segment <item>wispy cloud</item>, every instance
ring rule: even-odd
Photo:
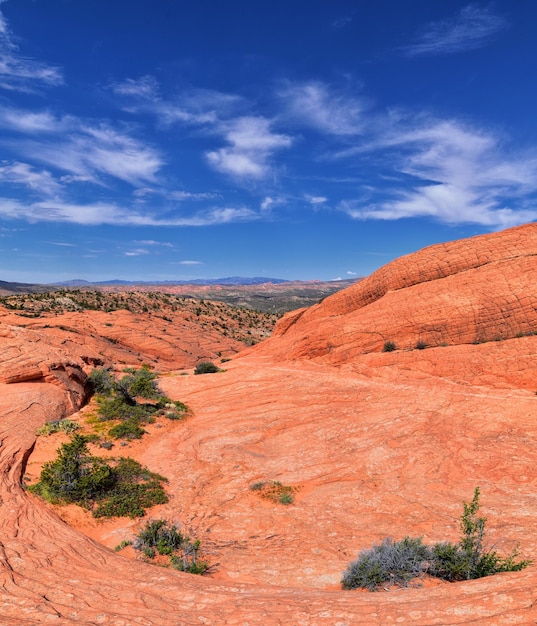
[[[66,171],[73,177],[67,182],[88,181],[102,184],[100,177],[104,175],[116,178],[135,186],[156,180],[156,175],[164,163],[158,151],[131,136],[104,123],[91,123],[74,117],[58,119],[48,113],[33,113],[23,110],[0,110],[0,125],[30,138],[3,138],[2,143],[21,155],[26,159],[46,164],[53,169]],[[10,119],[14,120],[14,124],[9,126]]]
[[[319,82],[295,83],[287,82],[280,90],[279,94],[286,108],[286,116],[296,124],[310,126],[321,132],[339,136],[352,136],[362,133],[368,122],[366,112],[370,107],[368,100],[358,98],[330,88],[326,84]]]
[[[69,243],[65,242],[46,242],[49,243],[51,245],[53,245],[61,247],[77,247],[76,244]]]
[[[332,28],[336,30],[339,30],[345,27],[350,23],[352,22],[353,18],[352,16],[343,16],[336,19],[332,22]]]
[[[134,242],[142,245],[151,246],[163,247],[174,248],[173,244],[169,242],[162,242],[154,240],[141,240],[136,242]]]
[[[8,163],[4,162],[0,164],[0,182],[21,185],[35,192],[46,195],[54,195],[60,193],[62,187],[54,178],[51,173],[45,170],[38,170],[26,163],[16,162]]]
[[[204,263],[200,261],[194,260],[182,260],[184,261],[172,262],[172,264],[173,264],[189,266],[203,265]]]
[[[260,214],[245,207],[215,207],[201,211],[189,216],[178,216],[162,217],[155,213],[146,213],[134,210],[130,207],[123,207],[114,203],[99,202],[84,204],[61,200],[43,200],[38,202],[30,203],[10,198],[0,198],[0,216],[6,219],[20,219],[32,222],[46,222],[71,223],[87,226],[103,225],[138,226],[204,226],[238,222],[251,221],[260,219]]]
[[[410,123],[410,127],[400,126],[392,129],[386,136],[377,138],[376,150],[388,154],[395,170],[407,176],[403,184],[377,189],[373,195],[382,198],[366,204],[362,201],[348,200],[341,203],[340,208],[354,218],[392,220],[396,219],[428,216],[450,224],[463,223],[475,223],[490,227],[505,227],[537,219],[537,211],[528,202],[537,191],[537,151],[510,158],[501,153],[499,137],[452,120],[419,119]]]
[[[35,60],[27,58],[20,54],[18,46],[13,42],[13,38],[4,16],[0,11],[0,88],[11,91],[30,92],[36,91],[37,85],[44,85],[55,86],[63,83],[62,73],[60,68]]]
[[[402,49],[409,56],[451,54],[476,49],[482,47],[488,43],[491,37],[507,26],[506,20],[498,14],[494,13],[489,6],[481,6],[474,4],[469,4],[460,11],[455,17],[430,23],[416,39],[414,43]]]
[[[160,100],[158,80],[148,74],[137,79],[128,78],[124,81],[119,83],[114,83],[109,87],[114,93],[118,95],[138,98],[143,99],[148,99],[155,102]]]
[[[53,133],[64,132],[71,129],[72,124],[69,118],[59,119],[47,111],[38,111],[36,112],[4,106],[0,108],[0,127],[13,131],[29,134]]]
[[[306,195],[305,198],[307,202],[314,206],[318,206],[322,205],[326,203],[328,199],[326,197],[322,196],[318,196]]]
[[[290,136],[273,132],[270,120],[263,117],[247,117],[219,123],[215,131],[223,135],[229,146],[205,153],[206,157],[211,166],[219,171],[237,178],[262,178],[266,176],[270,169],[269,163],[271,155],[278,149],[289,147],[293,141]]]
[[[128,257],[135,256],[142,256],[150,254],[149,250],[140,248],[132,250],[126,251],[122,254],[125,256],[130,256]]]

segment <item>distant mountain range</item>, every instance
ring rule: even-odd
[[[95,285],[96,286],[119,285],[218,285],[256,285],[268,283],[277,284],[292,282],[288,280],[275,278],[261,277],[225,277],[227,278],[204,279],[182,280],[152,281],[130,281],[118,279],[92,282],[81,279],[77,279],[55,283],[54,286],[71,287],[79,287]]]

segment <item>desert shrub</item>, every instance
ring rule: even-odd
[[[342,582],[343,588],[350,589],[362,587],[372,591],[383,585],[392,585],[407,586],[410,580],[425,572],[430,554],[429,548],[423,544],[421,538],[414,538],[406,537],[400,541],[395,542],[390,538],[386,538],[380,544],[374,545],[371,549],[363,550],[359,555],[358,559],[350,564],[343,577]]]
[[[112,427],[109,432],[109,436],[115,439],[129,439],[140,438],[145,432],[141,425],[154,422],[156,415],[162,415],[170,419],[183,419],[188,412],[188,406],[179,401],[172,401],[160,391],[155,381],[155,375],[150,371],[148,366],[144,365],[139,371],[132,368],[125,368],[125,374],[119,381],[113,378],[107,370],[94,370],[95,389],[104,389],[106,393],[98,395],[97,400],[99,421],[116,421],[123,422]],[[149,401],[139,402],[140,397]],[[106,382],[101,385],[102,380]]]
[[[88,451],[86,438],[76,433],[70,442],[62,445],[58,451],[58,458],[44,465],[38,483],[28,489],[52,503],[75,503],[91,510],[94,517],[106,517],[123,516],[136,517],[144,515],[146,508],[167,502],[167,497],[162,486],[166,479],[144,467],[133,459],[121,457],[110,463],[100,457],[92,456]]]
[[[87,446],[87,441],[83,436],[75,434],[71,441],[60,446],[56,460],[45,463],[40,475],[40,481],[31,488],[37,494],[52,502],[82,503],[86,504],[111,486],[113,482],[110,466],[102,459],[90,455]]]
[[[416,343],[415,348],[415,349],[420,350],[426,349],[429,346],[423,341],[420,340]]]
[[[169,557],[169,564],[176,569],[195,574],[204,574],[208,568],[207,562],[198,559],[198,553],[200,546],[200,540],[193,541],[187,536],[181,533],[176,526],[163,519],[149,521],[139,532],[134,543],[134,549],[141,551],[149,559],[155,558],[157,554]]]
[[[518,551],[514,551],[506,558],[502,557],[494,550],[487,546],[485,539],[485,530],[486,518],[478,515],[480,490],[477,486],[471,503],[463,502],[463,513],[460,520],[461,537],[458,543],[454,544],[447,542],[437,544],[433,546],[433,557],[430,568],[430,573],[434,576],[450,581],[455,581],[475,579],[509,571],[518,571],[528,566],[531,561],[525,560],[517,561]]]
[[[197,365],[193,373],[197,375],[200,374],[218,373],[220,370],[217,365],[209,361],[205,361],[207,362],[202,362]]]
[[[424,573],[452,582],[479,578],[502,572],[522,570],[531,563],[527,560],[517,560],[518,550],[513,551],[507,558],[502,557],[494,550],[487,547],[484,540],[486,518],[478,516],[480,490],[475,488],[473,500],[469,503],[463,502],[463,513],[460,519],[461,537],[458,543],[442,542],[429,547],[423,544],[421,538],[406,538],[398,542],[393,542],[390,538],[384,539],[382,543],[360,553],[358,559],[350,564],[343,577],[342,584],[344,588],[349,589],[360,587],[373,591],[387,584],[405,586],[412,579]]]
[[[47,436],[59,432],[64,432],[68,434],[73,433],[80,428],[79,424],[69,419],[65,418],[66,419],[54,420],[45,423],[45,425],[41,427],[36,431],[36,435],[40,436],[43,435]]]
[[[386,341],[384,344],[382,352],[391,352],[396,350],[396,346],[395,342],[391,341]]]

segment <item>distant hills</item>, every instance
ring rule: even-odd
[[[93,282],[80,279],[76,279],[55,283],[54,286],[69,287],[100,286],[108,286],[119,285],[123,286],[150,285],[240,285],[278,284],[293,282],[285,279],[262,277],[235,277],[208,279],[178,280],[156,281],[131,281],[116,279],[105,281],[97,281]]]

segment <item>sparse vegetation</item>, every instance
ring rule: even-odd
[[[69,419],[66,418],[58,420],[54,420],[46,422],[44,426],[40,427],[36,432],[36,435],[41,436],[47,436],[59,432],[63,432],[69,434],[73,433],[80,428],[79,424]]]
[[[391,341],[386,341],[384,344],[382,352],[391,352],[396,350],[396,346],[395,342]]]
[[[77,504],[92,511],[93,517],[114,517],[119,516],[138,517],[144,515],[146,508],[167,502],[167,497],[162,486],[166,479],[162,476],[155,474],[132,459],[123,457],[109,461],[89,454],[87,437],[75,433],[69,443],[63,444],[58,451],[58,456],[55,460],[45,463],[41,472],[39,482],[27,488],[51,503]]]
[[[270,500],[273,502],[288,505],[294,503],[294,493],[298,488],[286,485],[284,485],[278,481],[270,481],[266,482],[258,482],[251,484],[250,490],[259,492],[262,497]]]
[[[208,562],[198,559],[200,544],[199,540],[192,541],[189,537],[181,533],[176,526],[163,519],[148,521],[139,532],[134,543],[134,549],[141,551],[147,559],[152,560],[158,555],[169,557],[168,564],[172,567],[181,571],[196,574],[204,574],[208,568]]]
[[[270,306],[264,313],[249,303],[251,299],[246,292],[243,307],[242,298],[237,300],[231,295],[228,302],[210,301],[193,297],[146,290],[109,292],[92,289],[62,289],[45,293],[27,293],[0,297],[0,304],[24,318],[43,318],[48,322],[65,312],[81,312],[87,310],[96,310],[108,313],[120,310],[126,310],[136,314],[154,314],[153,320],[159,320],[159,332],[166,333],[166,327],[178,319],[194,322],[203,329],[207,329],[250,345],[270,335],[275,324],[284,311],[302,306],[302,301],[297,302],[296,306]],[[45,323],[42,328],[60,328],[67,332],[76,333],[80,331],[75,327],[58,324]],[[118,344],[120,340],[117,336],[108,336],[103,332],[101,338],[113,344]],[[120,330],[121,326],[106,320],[103,326]],[[252,299],[253,304],[259,302],[266,305],[266,299]],[[286,299],[286,295],[279,299]]]
[[[361,552],[357,560],[351,563],[343,576],[342,585],[344,589],[365,588],[371,591],[393,586],[406,586],[412,580],[426,573],[450,582],[475,579],[506,571],[518,571],[528,566],[531,561],[525,560],[516,560],[519,555],[518,550],[513,551],[507,558],[502,557],[494,550],[487,547],[484,540],[486,518],[478,516],[480,490],[475,488],[473,500],[469,503],[463,502],[463,513],[460,519],[461,537],[458,543],[442,542],[429,547],[422,543],[422,539],[406,537],[402,541],[395,542],[390,538],[386,538],[381,543]]]
[[[425,342],[421,340],[420,340],[416,342],[415,349],[419,350],[423,350],[427,348],[428,346],[429,345]]]

